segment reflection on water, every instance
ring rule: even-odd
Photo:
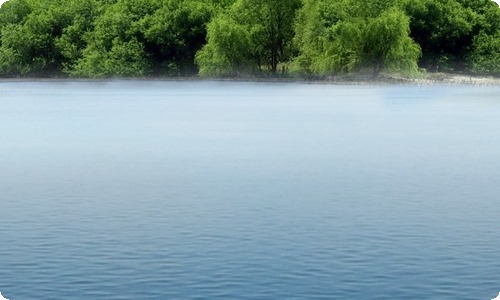
[[[323,85],[247,83],[122,81],[112,82],[62,82],[0,82],[0,291],[10,299],[340,299],[492,299],[500,289],[500,263],[498,227],[500,164],[500,87],[333,86]]]

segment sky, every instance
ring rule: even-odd
[[[0,5],[5,2],[8,0],[0,0]],[[495,2],[500,5],[500,0],[492,0]]]

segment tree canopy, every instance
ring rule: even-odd
[[[500,48],[485,52],[487,48],[491,48],[498,43],[498,37],[500,30],[500,10],[497,4],[488,0],[408,0],[404,9],[411,18],[410,28],[411,32],[410,36],[421,46],[423,55],[420,64],[429,70],[460,71],[469,69],[474,72],[494,74],[481,68],[476,62],[480,60],[500,59]],[[484,55],[488,57],[478,57]]]
[[[420,55],[420,47],[409,37],[409,18],[402,10],[397,1],[383,0],[342,0],[338,1],[318,0],[305,0],[305,3],[299,14],[296,24],[296,33],[295,41],[300,51],[299,55],[295,60],[295,68],[303,72],[324,74],[357,71],[368,68],[373,70],[374,74],[378,74],[382,69],[389,69],[410,72],[416,72],[418,59]]]
[[[197,61],[202,75],[235,75],[242,71],[252,72],[277,74],[279,65],[288,61],[294,56],[292,41],[294,34],[293,25],[296,11],[301,5],[300,0],[238,0],[227,9],[221,12],[209,23],[208,28],[207,43],[197,56]],[[285,66],[281,72],[285,71]]]
[[[376,75],[383,72],[415,73],[421,70],[459,72],[500,76],[500,7],[490,0],[60,0],[9,0],[0,7],[0,77],[17,76],[130,77],[157,76],[273,76],[323,76],[359,72]]]

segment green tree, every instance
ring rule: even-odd
[[[196,54],[196,61],[199,66],[199,74],[205,76],[219,76],[236,75],[242,72],[251,72],[254,64],[251,58],[253,45],[251,39],[251,35],[248,31],[246,26],[240,24],[222,14],[210,22],[208,26],[208,43]]]
[[[82,56],[70,72],[73,76],[96,77],[107,77],[114,76],[129,77],[166,74],[173,75],[195,74],[194,58],[195,54],[205,43],[206,30],[205,25],[209,21],[214,10],[214,3],[197,0],[118,0],[108,5],[101,16],[96,19],[94,30],[85,36],[87,44]]]
[[[197,51],[201,49],[206,42],[206,25],[209,21],[215,12],[215,4],[208,3],[204,1],[192,0],[170,0],[168,1],[163,1],[162,5],[152,14],[144,17],[138,26],[141,33],[145,49],[153,66],[153,73],[166,73],[172,75],[181,75],[197,73],[197,70],[194,64],[194,58]]]
[[[31,12],[27,15],[22,17],[18,17],[18,22],[14,23],[10,22],[2,27],[2,38],[0,55],[3,59],[2,64],[2,70],[6,73],[18,73],[22,75],[30,74],[39,75],[47,70],[53,71],[57,71],[57,64],[61,58],[55,50],[53,40],[55,35],[61,34],[59,31],[66,21],[63,15],[58,13],[49,2],[42,2],[38,3],[30,2],[26,2],[29,7],[24,9]],[[11,5],[20,7],[23,3],[14,3]]]
[[[410,24],[411,36],[422,48],[422,59],[419,65],[431,71],[455,71],[464,69],[465,58],[474,38],[474,26],[477,15],[472,9],[464,7],[456,0],[413,0],[408,2],[405,9],[411,20]]]
[[[127,41],[123,41],[119,39],[115,39],[110,43],[112,44],[109,50],[100,52],[99,49],[87,48],[84,52],[84,57],[80,62],[84,62],[84,64],[78,64],[72,72],[74,75],[88,77],[138,77],[146,75],[148,63],[145,58],[145,54],[143,50],[143,45],[133,38]]]
[[[62,34],[54,39],[55,46],[64,59],[61,64],[62,71],[69,74],[78,60],[83,57],[83,51],[87,45],[87,44],[84,38],[87,33],[94,30],[94,22],[96,17],[102,9],[101,5],[95,0],[71,0],[63,7],[61,9],[65,10],[67,14],[71,16],[71,20],[67,26],[62,30]]]
[[[145,0],[120,0],[104,6],[102,14],[97,17],[95,21],[94,30],[85,35],[86,46],[82,51],[82,57],[77,60],[75,64],[69,72],[72,76],[95,77],[106,77],[117,76],[126,77],[143,76],[148,72],[149,67],[145,58],[146,54],[144,50],[144,45],[140,42],[143,40],[139,25],[142,18],[153,13],[157,9],[158,2]]]
[[[488,0],[460,0],[463,6],[476,12],[476,17],[473,30],[474,34],[472,45],[469,49],[467,56],[466,65],[472,73],[483,75],[489,75],[500,76],[500,7],[492,1]]]
[[[6,17],[1,28],[0,65],[0,72],[4,75],[44,75],[61,74],[64,64],[70,64],[73,57],[65,54],[62,48],[63,43],[78,48],[81,34],[92,22],[94,4],[93,0],[44,0],[36,1],[12,0],[2,6],[0,13]],[[78,32],[68,35],[76,25],[80,27]],[[86,16],[87,20],[83,20]]]
[[[482,33],[476,36],[473,43],[471,51],[468,58],[469,65],[472,72],[478,74],[487,75],[500,76],[500,30],[494,35],[489,35]]]
[[[2,4],[0,10],[0,29],[9,24],[21,24],[25,22],[27,16],[32,12],[32,8],[28,0],[11,0]]]
[[[294,52],[292,41],[294,33],[293,24],[296,11],[301,5],[300,0],[291,0],[287,1],[277,0],[238,0],[225,11],[216,16],[208,25],[207,40],[207,45],[197,54],[196,61],[199,67],[201,75],[237,75],[242,72],[249,73],[265,73],[278,74],[278,66],[290,60]],[[286,72],[284,66],[281,71]]]
[[[299,13],[296,26],[297,33],[295,42],[300,50],[300,55],[295,59],[294,69],[300,72],[324,75],[359,71],[365,68],[371,68],[376,76],[381,70],[388,70],[402,72],[416,72],[420,50],[418,46],[409,36],[409,19],[400,8],[399,1],[370,1],[342,0],[334,2],[323,0],[306,0],[304,7]]]
[[[417,63],[420,53],[418,45],[413,42],[409,36],[409,18],[399,9],[393,8],[380,14],[378,17],[368,20],[363,31],[361,52],[362,50],[361,66],[373,66],[374,74],[378,74],[382,69],[391,70],[405,70],[416,71],[417,67]]]
[[[0,7],[0,76],[38,76],[125,77],[168,75],[189,75],[197,73],[208,76],[236,76],[244,74],[277,76],[291,70],[300,74],[317,75],[371,71],[375,75],[383,71],[416,72],[419,66],[429,70],[464,71],[498,76],[500,69],[499,62],[500,8],[490,0],[232,0],[9,0]]]

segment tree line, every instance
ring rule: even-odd
[[[381,72],[416,73],[422,70],[469,73],[500,76],[500,8],[492,0],[9,0],[0,7],[0,77],[37,76],[63,76],[96,78],[109,77],[192,76],[198,74],[202,76],[322,76],[366,72],[376,75]]]

